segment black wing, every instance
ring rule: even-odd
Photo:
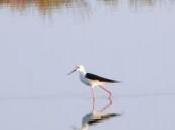
[[[116,83],[119,83],[121,81],[115,81],[117,80],[108,79],[94,74],[88,73],[87,73],[85,77],[91,80],[98,80],[102,82]]]
[[[92,119],[89,120],[88,123],[91,127],[93,125],[99,123],[102,121],[112,118],[112,117],[121,116],[121,114],[119,113],[108,113],[100,116],[94,117],[96,116],[92,116]]]

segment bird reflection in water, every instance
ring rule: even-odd
[[[96,112],[90,112],[83,116],[82,121],[82,123],[81,128],[79,128],[73,127],[73,130],[90,130],[88,129],[92,126],[95,126],[96,124],[101,123],[110,119],[114,117],[117,117],[122,115],[119,113],[112,113]]]
[[[90,127],[94,126],[99,123],[104,123],[104,121],[106,121],[112,118],[121,116],[121,114],[119,113],[109,113],[103,112],[112,104],[108,104],[105,106],[100,110],[99,111],[95,111],[95,110],[91,112],[86,114],[82,117],[82,121],[81,128],[72,127],[73,130],[89,130]]]

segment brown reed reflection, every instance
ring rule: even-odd
[[[161,3],[161,1],[157,0],[130,0],[129,5],[131,6],[129,7],[134,7],[134,8],[148,6],[153,6],[157,4],[158,2]]]
[[[52,10],[64,8],[71,8],[75,7],[79,8],[80,7],[84,7],[84,9],[87,5],[87,3],[83,0],[0,0],[0,7],[8,7],[12,9],[14,9],[18,11],[22,11],[21,12],[26,10],[27,8],[31,7],[35,7],[39,12],[43,14],[47,14],[51,12]]]
[[[23,11],[30,7],[35,7],[40,13],[45,14],[49,13],[56,9],[74,8],[78,8],[91,9],[92,7],[92,2],[91,2],[87,0],[0,0],[0,7],[8,7],[12,9],[14,9],[21,12],[22,11]],[[129,8],[134,8],[148,6],[153,7],[156,5],[161,3],[164,4],[168,3],[172,4],[175,2],[173,2],[174,0],[165,1],[159,0],[128,0],[124,3],[127,4]],[[112,6],[116,8],[120,6],[121,6],[122,2],[123,4],[122,0],[94,0],[97,4],[99,3],[103,3],[103,5],[108,6]]]

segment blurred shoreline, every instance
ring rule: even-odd
[[[92,2],[91,1],[83,0],[0,0],[0,7],[13,9],[11,10],[16,11],[22,12],[31,7],[33,7],[37,9],[40,13],[45,14],[50,13],[55,9],[74,8],[90,9],[92,5],[91,6]],[[98,4],[102,4],[102,5],[111,7],[116,9],[123,5],[126,6],[128,6],[128,8],[133,8],[137,9],[138,8],[149,7],[153,7],[157,5],[161,5],[160,6],[169,4],[170,5],[174,4],[174,1],[172,0],[167,1],[157,0],[124,0],[126,1],[118,0],[96,0],[95,3]]]

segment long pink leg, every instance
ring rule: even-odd
[[[109,94],[108,100],[109,98],[109,103],[104,107],[103,107],[101,111],[104,111],[105,110],[112,105],[112,100],[111,96],[112,98],[112,93],[104,87],[102,86],[99,87]]]
[[[92,87],[90,87],[91,89],[92,101],[93,99],[92,111],[94,111],[95,107],[95,97],[94,88]]]

